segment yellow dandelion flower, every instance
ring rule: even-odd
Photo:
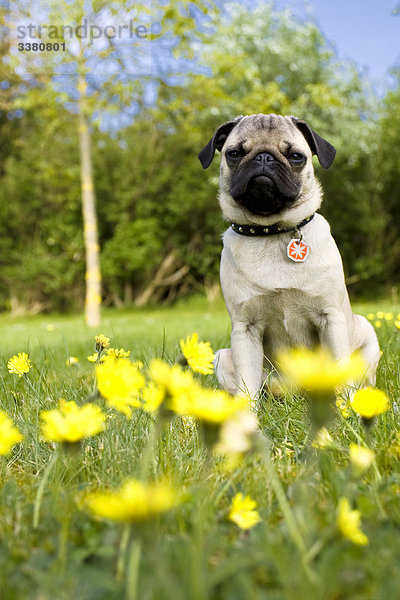
[[[393,320],[393,314],[389,312],[388,313],[384,313],[384,319],[389,321],[392,320]]]
[[[130,418],[132,414],[131,407],[140,408],[139,391],[145,386],[145,380],[143,376],[135,366],[126,358],[117,359],[112,356],[107,356],[104,361],[96,366],[96,370],[97,388],[102,397],[107,401],[108,405],[120,411]]]
[[[73,401],[60,400],[60,404],[59,409],[50,410],[41,412],[42,426],[42,432],[46,441],[62,442],[69,443],[76,443],[84,438],[89,437],[98,433],[104,429],[105,416],[99,407],[89,403],[79,406]]]
[[[178,365],[171,366],[159,359],[153,359],[150,364],[149,373],[150,377],[157,386],[165,391],[166,398],[172,398],[189,392],[196,384],[191,373],[184,370]]]
[[[94,363],[95,362],[102,362],[104,361],[106,357],[104,354],[100,354],[97,352],[96,351],[93,355],[87,356],[87,360]]]
[[[198,333],[193,333],[192,336],[187,336],[186,341],[182,339],[180,341],[181,350],[188,364],[193,371],[203,374],[210,374],[214,371],[213,366],[214,354],[209,342],[198,342]]]
[[[150,382],[142,391],[142,398],[143,402],[142,407],[145,411],[150,412],[155,412],[161,405],[165,398],[165,390],[157,386],[154,382]]]
[[[389,399],[383,391],[375,388],[364,388],[356,391],[351,401],[351,405],[352,409],[365,419],[371,419],[385,412],[389,409],[390,405]]]
[[[343,398],[341,397],[337,397],[335,402],[336,406],[340,412],[343,417],[346,418],[350,417],[350,411],[348,402]]]
[[[130,351],[125,351],[124,348],[117,349],[115,348],[107,348],[106,353],[106,354],[114,357],[115,358],[126,358],[130,356]]]
[[[324,425],[323,427],[318,430],[311,445],[315,448],[324,449],[331,448],[334,444],[332,437]]]
[[[384,314],[386,314],[382,311],[378,311],[376,314],[377,319],[382,319],[384,318]]]
[[[233,499],[228,518],[230,520],[242,529],[247,530],[251,528],[261,521],[259,513],[255,510],[257,506],[256,502],[248,496],[244,497],[242,493],[237,493]]]
[[[400,318],[399,320],[395,320],[394,324],[396,328],[400,330]]]
[[[248,400],[244,397],[238,397],[234,398],[224,391],[216,391],[209,389],[203,389],[196,385],[189,393],[173,397],[170,407],[175,412],[181,415],[190,415],[201,421],[216,425],[222,423],[239,411],[248,408]]]
[[[18,443],[22,441],[23,437],[19,431],[14,425],[13,422],[4,411],[0,410],[0,455],[4,456],[9,454],[13,446]]]
[[[367,319],[370,320],[370,321],[375,319],[375,313],[370,312],[370,313],[367,314]]]
[[[343,385],[351,379],[360,377],[366,372],[366,366],[361,356],[356,354],[346,358],[335,361],[327,350],[323,348],[314,351],[304,348],[282,351],[277,358],[278,364],[290,379],[300,388],[311,392],[322,393],[330,392],[339,386]]]
[[[365,471],[370,467],[374,460],[375,456],[374,452],[369,448],[352,443],[350,446],[350,460],[356,472],[360,474]]]
[[[96,348],[96,350],[99,350],[110,347],[110,338],[109,338],[102,334],[100,334],[95,336]]]
[[[150,484],[145,484],[134,479],[130,479],[119,489],[114,491],[96,492],[87,494],[83,501],[83,506],[87,508],[94,516],[120,522],[134,522],[146,520],[158,514],[172,509],[178,502],[178,498],[175,492],[168,486],[162,482]]]
[[[79,364],[79,360],[78,358],[74,356],[70,356],[66,361],[66,365],[69,366],[75,366]]]
[[[231,454],[242,454],[248,452],[251,448],[252,444],[252,440],[258,432],[258,422],[256,416],[251,411],[241,411],[236,413],[222,424],[220,432],[219,441],[214,450],[218,454],[230,455]]]
[[[381,320],[377,319],[378,320],[375,320],[374,324],[375,328],[381,328],[382,324]]]
[[[223,460],[218,462],[214,467],[216,472],[220,470],[223,474],[231,473],[237,469],[238,469],[241,464],[244,456],[240,453],[221,453],[220,456],[223,456]]]
[[[11,357],[8,361],[7,366],[9,373],[13,373],[21,377],[30,371],[32,365],[31,361],[26,353],[20,353]]]
[[[338,529],[343,536],[351,541],[355,544],[362,545],[368,545],[368,537],[360,530],[361,520],[360,511],[351,509],[349,501],[343,496],[339,501],[337,512],[337,519],[336,521]]]

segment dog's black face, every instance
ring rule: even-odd
[[[247,209],[253,214],[264,216],[274,215],[293,205],[299,196],[302,185],[300,174],[306,163],[306,157],[302,151],[294,149],[289,143],[284,155],[276,149],[265,150],[259,147],[254,151],[246,153],[242,145],[238,147],[228,147],[225,152],[226,163],[230,170],[229,191],[233,199],[241,206]]]
[[[335,148],[312,130],[304,121],[292,117],[258,114],[245,117],[238,117],[221,125],[216,131],[213,137],[198,155],[204,169],[212,163],[216,148],[222,153],[220,181],[220,202],[224,212],[229,208],[229,214],[234,216],[235,208],[244,208],[252,215],[259,217],[267,217],[276,215],[306,200],[314,177],[312,162],[312,153],[317,155],[321,165],[328,169],[335,157]]]

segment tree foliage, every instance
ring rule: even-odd
[[[382,249],[383,263],[385,267],[382,271],[381,282],[387,278],[391,281],[398,281],[400,270],[400,217],[399,213],[400,183],[399,179],[400,167],[400,156],[397,150],[400,145],[400,68],[395,68],[393,74],[395,83],[393,89],[388,92],[382,104],[380,112],[379,125],[377,129],[377,141],[373,167],[374,177],[374,194],[380,198],[384,207],[380,217],[385,223],[384,245]]]
[[[169,300],[193,290],[212,288],[217,280],[221,238],[224,227],[217,201],[218,160],[204,173],[196,156],[220,123],[239,114],[266,113],[292,114],[305,120],[322,136],[336,146],[338,153],[332,169],[325,172],[316,163],[316,170],[326,193],[322,211],[329,219],[344,260],[346,274],[354,292],[365,293],[379,285],[396,283],[400,250],[396,245],[400,224],[395,206],[398,195],[398,157],[393,151],[398,138],[399,85],[389,92],[378,112],[376,99],[353,65],[339,61],[314,23],[297,19],[287,12],[275,13],[270,3],[260,2],[251,10],[238,1],[222,7],[222,3],[157,3],[158,17],[164,30],[155,36],[153,71],[146,79],[128,82],[124,78],[108,80],[88,98],[92,120],[94,174],[98,213],[104,302],[120,304],[134,300]],[[77,117],[72,105],[78,99],[69,89],[42,78],[32,84],[3,72],[2,77],[7,83],[0,105],[0,210],[1,244],[0,307],[7,308],[67,309],[82,306],[84,294],[84,252],[80,203]],[[104,127],[114,113],[113,129]],[[5,56],[8,47],[4,44],[0,50]]]

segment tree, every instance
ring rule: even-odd
[[[129,20],[129,32],[133,33],[133,18],[138,14],[148,23],[150,15],[149,2],[136,2],[132,9],[130,2],[108,2],[99,0],[83,3],[77,0],[69,2],[33,2],[14,3],[13,8],[20,8],[14,16],[14,29],[32,32],[25,24],[17,26],[19,14],[30,19],[35,24],[39,15],[47,18],[50,25],[35,25],[33,33],[37,50],[39,45],[35,38],[47,49],[47,44],[56,42],[58,47],[63,46],[66,56],[64,63],[65,71],[61,76],[50,78],[42,74],[56,75],[61,72],[56,59],[50,52],[36,54],[14,56],[14,61],[27,72],[37,74],[42,82],[51,85],[57,78],[65,90],[61,96],[67,109],[78,115],[80,148],[82,206],[86,260],[86,293],[85,312],[87,323],[91,326],[98,326],[100,321],[101,283],[95,193],[92,165],[91,134],[91,122],[90,115],[99,110],[106,111],[117,97],[118,108],[130,109],[134,100],[140,102],[143,91],[143,81],[138,78],[143,61],[143,54],[136,57],[145,37],[148,43],[157,36],[150,31],[149,25],[140,24],[135,27],[136,36],[127,49],[119,38],[127,24],[120,27],[116,22],[121,19]],[[159,20],[178,37],[184,51],[196,27],[198,16],[194,16],[193,9],[206,11],[205,4],[197,1],[179,3],[161,4],[157,7]],[[69,45],[66,41],[66,33],[75,30],[77,43]],[[100,32],[103,32],[103,39],[99,42]],[[126,77],[127,71],[132,76]]]
[[[158,109],[166,126],[176,131],[180,129],[187,136],[205,143],[215,127],[239,114],[266,113],[292,114],[304,119],[320,134],[338,148],[337,158],[331,170],[326,172],[317,165],[316,169],[325,189],[325,200],[321,212],[328,217],[342,253],[349,280],[359,290],[367,288],[372,277],[378,280],[381,276],[381,249],[384,242],[384,209],[380,200],[373,192],[372,171],[375,126],[376,101],[366,81],[361,78],[351,63],[338,61],[334,51],[326,42],[316,24],[297,19],[289,11],[275,12],[271,3],[258,3],[252,11],[237,2],[229,5],[229,14],[217,15],[213,22],[214,32],[197,52],[205,73],[189,75],[184,85],[165,86],[160,89]],[[214,167],[210,174],[210,181],[215,183],[216,171]]]
[[[393,89],[388,91],[381,105],[378,122],[377,143],[374,165],[374,192],[380,199],[386,210],[385,227],[385,242],[381,266],[383,274],[389,277],[391,282],[399,283],[400,261],[400,218],[398,209],[400,193],[400,183],[399,179],[400,165],[399,153],[395,150],[400,146],[400,68],[393,69],[394,84]]]

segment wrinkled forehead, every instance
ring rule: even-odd
[[[245,150],[249,150],[256,144],[270,144],[278,146],[292,146],[297,143],[302,147],[307,146],[307,142],[302,134],[294,124],[291,119],[281,116],[273,114],[268,115],[260,114],[243,117],[239,124],[233,129],[227,140],[230,144],[240,143]]]

